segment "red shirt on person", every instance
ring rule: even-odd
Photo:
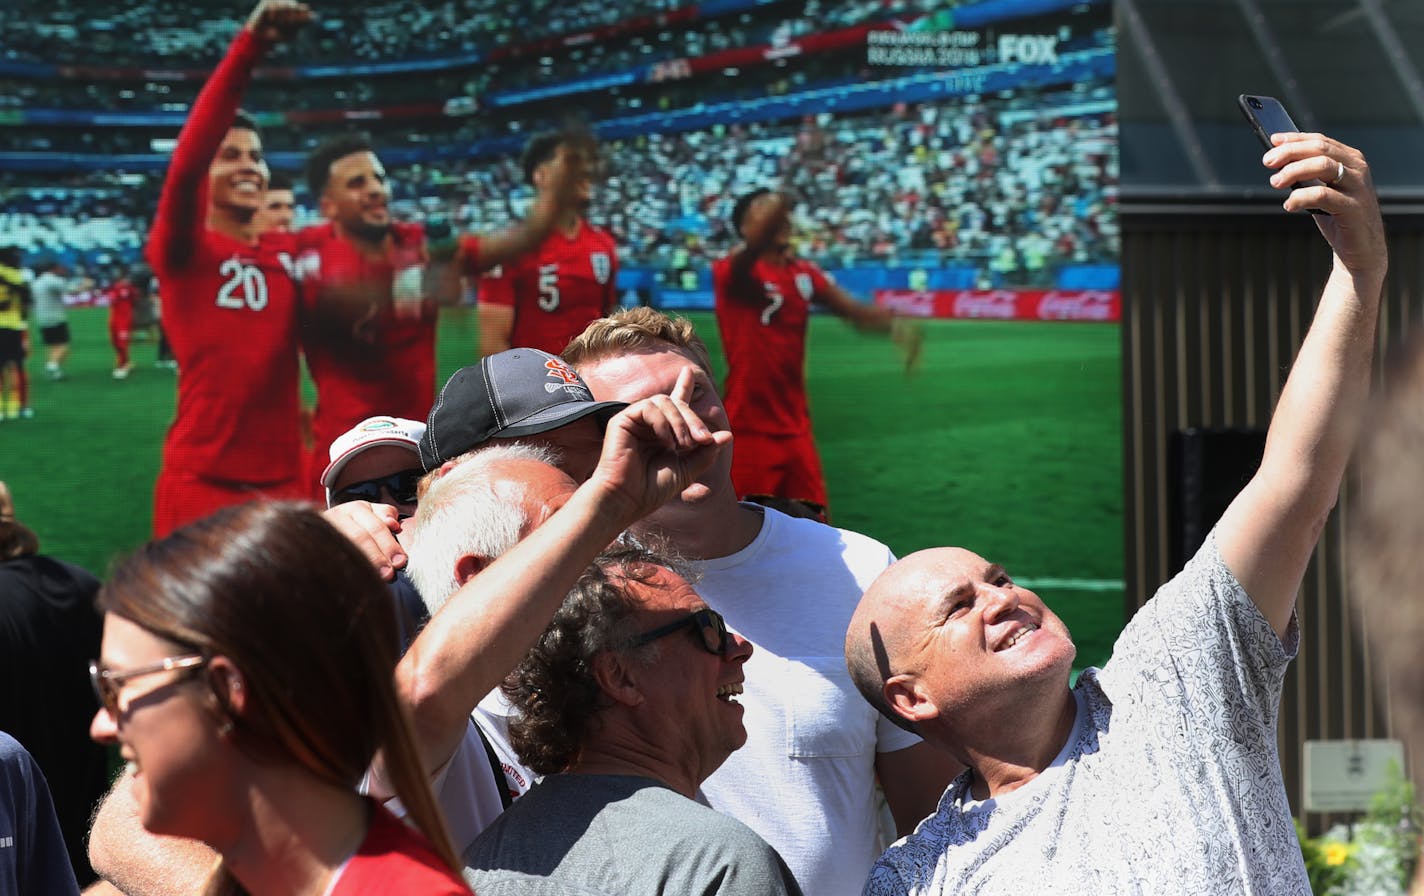
[[[116,354],[115,377],[126,376],[130,362],[129,352],[135,305],[139,293],[134,285],[125,278],[120,278],[111,285],[107,292],[109,307],[109,337]]]
[[[419,223],[391,223],[389,250],[382,256],[363,252],[358,244],[340,235],[331,223],[304,228],[298,235],[303,311],[302,346],[318,394],[313,424],[313,446],[306,482],[325,501],[318,477],[327,464],[330,445],[336,438],[367,417],[382,415],[424,420],[435,396],[437,310],[430,300],[406,301],[392,293],[395,279],[425,265],[425,235]],[[366,289],[353,312],[335,315],[341,322],[338,333],[321,306],[323,291],[335,286],[359,286]]]
[[[811,302],[830,285],[824,273],[813,263],[792,257],[779,264],[759,257],[751,268],[750,282],[733,283],[731,255],[712,264],[715,312],[729,368],[723,392],[730,428],[737,440],[733,455],[733,480],[740,495],[767,495],[804,500],[826,507],[826,491],[812,436],[805,375],[806,340]]]
[[[617,305],[616,280],[618,267],[616,245],[608,233],[581,220],[573,237],[556,230],[534,251],[509,264],[498,266],[484,275],[479,286],[479,303],[509,306],[515,310],[509,346],[535,348],[557,355],[592,321],[608,314]]]
[[[420,833],[397,819],[384,807],[372,805],[371,820],[365,839],[357,850],[338,871],[329,889],[330,896],[386,896],[390,894],[420,894],[424,896],[469,896],[470,890],[461,877],[445,865]]]
[[[138,295],[136,287],[129,280],[121,278],[111,285],[107,294],[110,312],[109,321],[111,330],[126,330],[131,329],[135,305]]]
[[[165,330],[181,369],[175,418],[166,437],[154,508],[154,534],[160,535],[224,505],[262,495],[298,497],[301,462],[298,415],[299,370],[296,347],[296,288],[292,268],[296,245],[289,234],[266,234],[251,245],[207,228],[209,188],[208,171],[229,130],[263,44],[253,33],[243,28],[200,93],[177,143],[145,251],[160,284]]]

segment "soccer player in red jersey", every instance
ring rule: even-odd
[[[290,235],[271,233],[257,237],[254,218],[263,201],[269,174],[255,126],[236,111],[253,69],[265,48],[312,19],[308,6],[288,0],[262,0],[198,96],[177,142],[145,253],[160,281],[164,325],[181,369],[176,413],[167,435],[155,493],[154,530],[159,537],[218,508],[260,496],[297,497],[304,496],[298,426],[297,294],[293,272],[295,244]]]
[[[828,498],[810,421],[805,376],[806,335],[812,303],[818,304],[862,330],[890,332],[896,323],[893,312],[853,299],[815,264],[795,256],[791,246],[793,200],[786,194],[761,188],[737,199],[731,223],[744,242],[713,264],[715,311],[729,368],[723,396],[734,440],[732,475],[738,494],[793,514],[827,520]],[[896,339],[907,351],[907,367],[916,361],[919,330],[897,327]]]
[[[107,291],[109,307],[109,336],[115,352],[116,361],[112,374],[115,379],[124,379],[129,375],[131,368],[129,352],[133,322],[135,302],[138,298],[138,291],[129,278],[127,272],[121,272],[117,278]]]
[[[298,236],[303,308],[302,345],[319,396],[312,426],[313,444],[306,481],[324,501],[319,481],[332,441],[365,418],[382,414],[424,420],[434,399],[437,304],[450,304],[457,297],[459,271],[472,275],[528,252],[549,236],[558,217],[574,207],[576,162],[562,153],[550,166],[545,190],[525,221],[491,235],[466,234],[444,251],[431,251],[421,224],[392,221],[389,211],[390,188],[386,172],[368,139],[349,133],[324,142],[308,159],[307,182],[327,223],[303,229]]]
[[[563,211],[552,233],[533,251],[515,262],[495,268],[481,280],[479,291],[480,355],[491,355],[515,346],[537,348],[556,355],[591,322],[616,308],[617,250],[610,234],[589,224],[584,216],[592,197],[592,174],[597,162],[597,146],[591,134],[576,130],[535,135],[528,143],[521,162],[526,180],[542,198],[551,189],[555,176],[555,163],[562,153],[572,157],[581,173],[575,185],[576,205]]]
[[[286,175],[274,172],[271,175],[262,205],[255,219],[257,232],[261,234],[269,231],[290,232],[295,216],[296,205],[292,182]]]

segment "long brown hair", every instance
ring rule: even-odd
[[[393,786],[412,819],[453,872],[461,870],[413,742],[409,717],[395,693],[395,610],[388,591],[360,552],[313,510],[296,503],[256,502],[223,509],[146,545],[117,566],[98,598],[99,607],[205,656],[225,655],[241,670],[251,697],[241,716],[230,717],[235,745],[257,760],[295,762],[322,780],[354,791],[378,749],[384,751]],[[209,880],[208,893],[235,892],[236,883],[220,863]]]

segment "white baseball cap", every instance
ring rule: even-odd
[[[387,445],[407,448],[416,455],[416,465],[419,465],[419,444],[426,431],[426,423],[388,416],[376,416],[365,419],[332,442],[329,451],[330,462],[321,475],[321,484],[327,488],[328,505],[331,499],[331,486],[343,468],[356,456],[370,448]]]

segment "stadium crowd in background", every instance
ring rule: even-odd
[[[1111,112],[1026,115],[1035,97],[937,105],[928,103],[897,115],[816,116],[797,124],[752,124],[605,142],[600,153],[608,176],[593,195],[588,215],[611,232],[624,266],[649,266],[664,271],[668,285],[679,285],[679,273],[704,269],[737,241],[727,222],[736,196],[771,181],[795,191],[809,211],[797,221],[804,256],[830,269],[860,262],[975,266],[983,283],[1048,286],[1058,265],[1108,262],[1116,257],[1116,116]],[[397,166],[389,169],[394,212],[418,220],[440,215],[467,229],[487,231],[510,225],[529,198],[518,163],[510,159],[455,160],[435,165]],[[106,219],[84,191],[67,200],[51,200],[44,215],[17,209],[3,214],[19,244],[32,251],[76,239],[119,253],[137,244],[151,185],[113,186],[97,175],[80,181],[113,192]],[[75,237],[69,234],[81,212],[92,220]],[[1036,98],[1051,110],[1050,96]]]
[[[275,60],[309,62],[385,61],[494,52],[515,42],[531,44],[549,36],[562,36],[647,18],[690,6],[685,0],[636,0],[613,7],[590,0],[572,3],[538,0],[514,8],[489,0],[449,0],[414,7],[398,0],[363,5],[359,15],[337,8],[323,11],[320,27],[296,40],[290,48],[274,55]],[[52,63],[146,66],[173,56],[211,65],[221,56],[230,38],[224,19],[231,7],[212,1],[180,5],[158,0],[146,0],[96,18],[82,0],[62,0],[43,9],[14,10],[0,18],[6,36],[0,46],[0,58]],[[884,3],[879,0],[821,0],[790,11],[777,11],[769,24],[750,33],[737,29],[737,22],[725,23],[712,35],[695,29],[634,34],[627,50],[614,41],[615,56],[594,45],[588,55],[573,57],[585,71],[624,64],[651,54],[693,56],[726,46],[781,42],[817,27],[846,27],[868,18],[910,13],[945,5],[944,0]],[[75,46],[86,46],[89,55],[75,56]],[[550,63],[544,69],[565,75]],[[156,30],[152,23],[162,21],[167,26]]]

